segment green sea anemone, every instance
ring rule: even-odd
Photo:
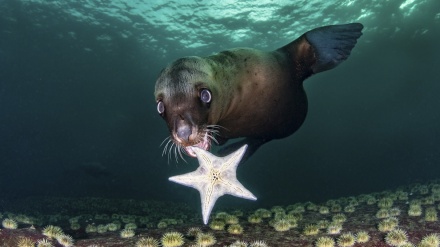
[[[335,214],[332,218],[332,221],[338,223],[342,223],[346,221],[347,219],[345,215],[341,213],[337,213],[339,214]]]
[[[253,224],[257,224],[262,222],[262,217],[257,215],[258,214],[251,214],[250,216],[249,214],[248,221],[248,222]]]
[[[272,217],[272,212],[266,209],[262,208],[258,209],[255,212],[255,214],[263,218],[268,218]]]
[[[287,215],[283,218],[281,219],[284,220],[288,222],[290,226],[290,228],[294,228],[298,226],[296,218],[291,216],[292,215]]]
[[[17,242],[17,243],[16,247],[34,247],[35,243],[32,239],[25,237],[20,237],[18,241]]]
[[[319,227],[317,225],[313,224],[308,224],[310,225],[306,225],[303,230],[303,234],[308,236],[312,235],[315,235],[319,233]]]
[[[216,243],[216,239],[212,233],[199,233],[196,238],[196,245],[201,247],[205,247],[214,245]]]
[[[381,208],[391,208],[394,202],[391,197],[385,197],[381,199],[378,202],[378,207]]]
[[[410,204],[409,210],[408,211],[408,215],[411,216],[421,216],[422,214],[422,209],[421,205],[417,204]]]
[[[359,231],[356,235],[356,242],[361,243],[365,243],[369,241],[370,237],[368,233],[369,232],[363,231]]]
[[[341,205],[337,204],[335,204],[330,207],[330,211],[334,213],[337,213],[342,211],[342,209]]]
[[[234,224],[230,225],[227,229],[227,231],[231,234],[241,234],[243,233],[243,229],[241,225],[237,224]]]
[[[433,205],[435,202],[435,200],[433,196],[429,196],[427,197],[426,197],[422,199],[422,203],[426,205]]]
[[[282,219],[284,219],[286,217],[286,213],[284,212],[275,212],[273,218],[275,221]]]
[[[326,206],[321,206],[319,209],[319,213],[322,214],[329,214],[330,211],[328,207]]]
[[[334,247],[335,243],[334,239],[330,237],[319,237],[315,243],[315,247]]]
[[[237,241],[233,243],[230,245],[228,246],[231,247],[248,247],[248,243],[246,242],[237,240]]]
[[[353,205],[349,205],[344,208],[344,212],[351,213],[355,212],[355,207]]]
[[[366,204],[368,205],[372,205],[376,203],[377,201],[375,197],[371,195],[368,195],[366,200]]]
[[[280,212],[285,213],[285,211],[283,207],[279,206],[273,206],[270,211],[275,212],[273,213],[278,213]]]
[[[318,221],[317,225],[319,228],[320,229],[326,229],[330,224],[331,223],[327,220],[321,220],[319,221]]]
[[[267,243],[265,241],[259,240],[258,240],[251,242],[249,245],[249,247],[268,247]]]
[[[291,220],[295,220],[297,222],[303,219],[303,215],[300,213],[289,213],[287,216],[286,214],[284,218],[290,221]]]
[[[101,224],[100,223],[97,227],[97,232],[100,233],[104,233],[108,231],[108,229],[107,225]]]
[[[7,229],[17,229],[18,225],[16,221],[12,219],[8,218],[7,218],[2,221],[2,226]]]
[[[124,229],[129,229],[133,230],[137,229],[137,225],[134,223],[127,223],[124,227]]]
[[[60,244],[65,247],[69,247],[73,246],[73,242],[74,242],[72,237],[70,236],[65,234],[61,234],[62,235],[58,235],[56,238],[59,244]]]
[[[401,246],[405,243],[406,243],[408,239],[407,234],[405,231],[399,228],[396,228],[387,233],[385,240],[388,245],[400,247]]]
[[[275,230],[281,232],[290,230],[290,225],[288,221],[284,219],[280,219],[280,220],[275,221],[273,225],[273,226]]]
[[[351,233],[342,233],[337,239],[338,246],[343,247],[350,247],[354,245],[356,240],[354,235]]]
[[[168,225],[165,221],[161,221],[157,224],[157,228],[159,229],[163,229],[167,227]]]
[[[159,242],[155,239],[151,237],[142,237],[136,242],[135,246],[138,247],[159,247]]]
[[[184,243],[184,239],[182,234],[178,232],[168,232],[164,234],[161,239],[161,243],[163,247],[179,247],[183,245]]]
[[[134,236],[135,234],[134,230],[130,229],[123,229],[120,233],[120,237],[123,238],[130,238]]]
[[[81,227],[81,226],[78,222],[74,222],[70,224],[70,229],[75,231],[80,229]]]
[[[227,215],[224,220],[226,224],[238,224],[239,220],[237,216],[233,215]]]
[[[202,230],[198,227],[192,227],[188,229],[187,234],[189,236],[193,237],[197,237],[198,234],[202,233]]]
[[[288,212],[291,213],[302,213],[306,211],[304,206],[302,205],[296,205]],[[312,208],[312,209],[309,210],[313,210],[313,205]],[[310,204],[312,205],[314,204]]]
[[[340,223],[332,222],[327,228],[327,233],[330,234],[339,234],[342,229],[342,225]]]
[[[97,227],[95,225],[89,224],[88,224],[85,229],[85,232],[88,233],[97,232]]]
[[[434,222],[438,220],[437,213],[436,209],[434,207],[430,207],[426,209],[425,214],[425,221],[430,222]]]
[[[389,210],[385,208],[382,208],[378,210],[376,214],[376,218],[381,219],[388,218],[390,216],[389,211]]]
[[[415,245],[409,242],[407,242],[402,245],[399,247],[415,247]]]
[[[242,210],[237,210],[239,209],[232,211],[231,214],[236,216],[239,217],[243,216],[244,214]]]
[[[40,239],[42,240],[38,240],[37,243],[37,247],[52,247],[54,246],[51,242],[46,239]]]
[[[389,211],[389,215],[392,216],[399,216],[401,212],[401,210],[399,208],[395,207],[393,209],[392,207]]]
[[[49,238],[56,238],[64,234],[62,229],[60,227],[51,225],[47,225],[42,231],[42,234],[48,237]]]
[[[388,219],[386,219],[379,222],[378,226],[378,230],[382,232],[388,232],[396,228],[397,227],[397,223],[395,221]]]
[[[434,234],[430,234],[424,237],[423,238],[418,246],[419,247],[438,247],[440,244],[440,238],[438,234],[436,233],[432,233]]]
[[[222,211],[219,212],[217,212],[214,217],[214,219],[226,220],[225,219],[226,217],[230,215],[226,212]]]
[[[213,220],[209,225],[209,227],[213,230],[224,230],[225,226],[225,222],[221,220],[215,219],[217,220]]]
[[[145,216],[141,216],[140,218],[139,216],[139,222],[144,225],[148,223],[149,222],[149,218]]]
[[[114,222],[107,224],[107,229],[110,231],[116,231],[120,229],[120,225],[117,223]]]

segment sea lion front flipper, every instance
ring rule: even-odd
[[[265,139],[245,138],[241,140],[228,145],[218,150],[217,154],[221,156],[225,156],[228,155],[244,145],[247,144],[248,146],[245,153],[242,158],[240,164],[242,164],[247,161],[248,158],[252,156],[259,147],[270,140]]]
[[[348,58],[358,39],[362,34],[363,25],[359,23],[352,23],[348,24],[326,26],[314,29],[307,32],[294,41],[279,49],[277,51],[287,52],[294,63],[296,67],[297,74],[304,79],[311,75],[327,70],[332,69]]]

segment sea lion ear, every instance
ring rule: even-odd
[[[313,73],[317,73],[334,68],[342,62],[347,59],[356,43],[358,38],[362,35],[363,24],[358,23],[351,23],[351,24],[327,26],[314,29],[305,33],[304,35],[306,39],[311,45],[316,59],[315,63],[311,67]]]

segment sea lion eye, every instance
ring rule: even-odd
[[[210,103],[212,98],[211,93],[208,89],[202,89],[200,93],[200,98],[203,103]]]
[[[165,110],[164,103],[162,101],[158,101],[157,106],[157,110],[159,114],[163,114]]]

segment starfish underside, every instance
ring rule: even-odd
[[[199,162],[199,166],[197,170],[186,174],[170,177],[169,180],[177,183],[197,189],[199,191],[201,198],[203,222],[207,224],[211,212],[218,198],[226,194],[251,200],[256,200],[257,198],[238,181],[236,177],[236,170],[246,150],[247,145],[241,146],[241,148],[229,155],[224,157],[218,157],[205,150],[195,147],[193,149]]]

